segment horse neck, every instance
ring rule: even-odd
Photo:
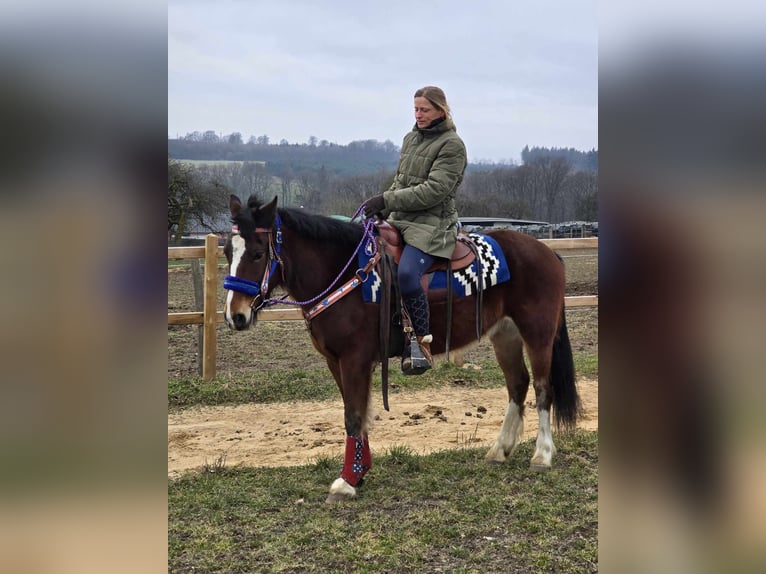
[[[294,299],[299,301],[308,300],[317,296],[328,288],[336,278],[353,254],[353,250],[341,245],[330,242],[317,242],[303,237],[295,232],[287,230],[284,233],[283,252],[282,257],[285,271],[284,276],[284,286],[288,294]],[[358,267],[353,261],[342,277],[341,280],[351,278]],[[335,287],[341,284],[339,280]]]

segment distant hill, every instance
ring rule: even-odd
[[[380,172],[394,172],[399,158],[399,148],[390,141],[362,140],[343,145],[322,141],[318,143],[291,144],[284,141],[278,144],[234,141],[223,139],[216,141],[201,141],[188,138],[168,139],[168,156],[173,159],[208,163],[232,161],[266,162],[270,174],[281,177],[289,173],[291,178],[324,169],[328,175],[342,177],[362,175]],[[584,152],[571,148],[545,148],[525,146],[521,153],[522,164],[528,164],[543,157],[563,157],[571,164],[572,170],[598,173],[598,150]],[[467,172],[481,171],[509,165],[482,162],[468,165]]]
[[[289,170],[296,175],[324,168],[330,175],[347,176],[394,170],[399,159],[399,148],[389,141],[381,143],[375,140],[355,141],[345,145],[323,142],[317,145],[284,143],[280,144],[267,144],[191,141],[184,139],[168,139],[168,154],[170,158],[180,160],[253,161],[267,162],[271,174],[278,175],[283,171]]]

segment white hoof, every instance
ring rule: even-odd
[[[341,502],[356,497],[356,489],[345,481],[343,478],[337,478],[330,487],[330,492],[326,500],[327,503]]]
[[[542,460],[537,460],[533,459],[530,464],[530,469],[535,472],[543,472],[547,471],[551,469],[551,464],[546,462]]]
[[[507,453],[497,440],[490,448],[485,457],[485,462],[492,464],[499,464],[503,463],[510,457],[515,447],[509,450],[511,451]]]
[[[556,449],[552,443],[549,445],[545,445],[542,449],[539,445],[535,451],[531,460],[530,467],[532,471],[546,471],[551,469],[553,457],[556,455]]]

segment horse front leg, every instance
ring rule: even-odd
[[[367,433],[365,432],[360,436],[347,434],[343,468],[340,476],[332,483],[326,502],[331,503],[348,500],[357,496],[356,487],[360,485],[363,477],[372,467],[372,460]]]
[[[346,438],[343,467],[340,476],[332,484],[326,502],[331,503],[347,500],[356,496],[356,489],[360,484],[364,475],[372,468],[372,460],[367,431],[368,422],[367,415],[372,366],[361,368],[357,365],[346,365],[354,361],[340,361],[340,371],[343,393]]]

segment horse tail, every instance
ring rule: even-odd
[[[553,344],[550,378],[553,391],[554,418],[556,427],[560,430],[571,430],[575,428],[578,416],[582,410],[580,399],[577,391],[573,356],[566,323],[566,315],[562,304],[561,320],[558,333]]]

